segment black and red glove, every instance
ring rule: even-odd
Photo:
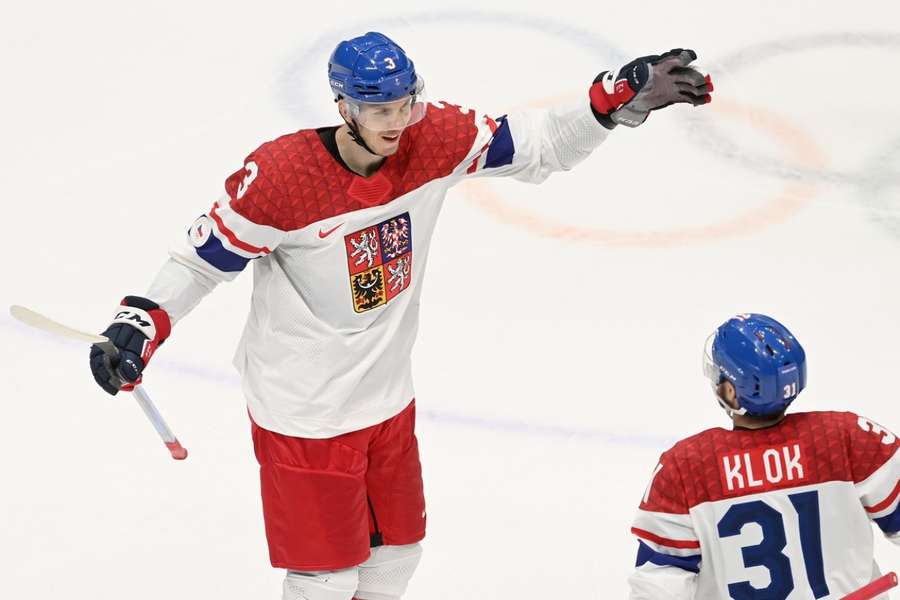
[[[157,304],[145,298],[134,296],[127,296],[122,300],[120,308],[111,324],[101,335],[107,337],[114,348],[92,345],[90,353],[90,368],[97,383],[108,393],[114,395],[120,390],[130,391],[141,381],[142,373],[156,349],[164,342],[171,332],[171,323],[168,313]]]
[[[661,55],[644,56],[630,62],[618,70],[602,72],[594,81],[589,93],[592,109],[599,122],[611,130],[617,124],[635,127],[643,123],[652,111],[677,103],[689,103],[695,106],[710,103],[713,86],[710,75],[705,75],[688,65],[698,57],[693,50],[674,49]]]

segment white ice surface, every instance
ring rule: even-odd
[[[481,183],[451,192],[432,247],[415,365],[429,525],[425,556],[407,595],[409,599],[623,598],[636,547],[627,530],[658,453],[679,437],[726,422],[699,373],[702,342],[711,329],[737,311],[769,312],[790,326],[808,350],[810,379],[796,409],[850,409],[900,428],[895,386],[900,340],[900,118],[896,66],[900,57],[900,7],[888,1],[643,3],[463,1],[439,10],[418,2],[86,2],[25,2],[4,8],[0,26],[0,171],[4,212],[0,307],[21,303],[79,329],[101,332],[123,294],[144,292],[171,241],[218,197],[223,181],[260,142],[295,129],[338,122],[323,73],[329,49],[339,39],[377,28],[402,41],[428,82],[431,98],[454,100],[492,114],[582,93],[597,72],[633,57],[682,45],[693,47],[717,77],[716,102],[708,108],[670,108],[636,130],[619,130],[583,165],[536,188],[510,181]],[[4,406],[0,441],[0,599],[278,599],[281,574],[268,566],[248,421],[230,359],[248,307],[249,275],[219,289],[180,325],[148,370],[147,388],[191,455],[186,462],[173,462],[131,398],[103,395],[88,376],[86,347],[39,334],[0,315],[0,397]],[[900,550],[880,540],[877,549],[884,569],[900,569]]]

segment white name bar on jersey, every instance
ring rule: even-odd
[[[765,491],[790,485],[797,485],[807,480],[807,469],[804,468],[803,453],[801,444],[792,442],[785,445],[759,448],[737,453],[719,454],[719,466],[723,487],[726,494],[742,493],[748,490],[757,491]]]

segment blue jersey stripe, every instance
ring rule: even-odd
[[[672,566],[695,573],[699,573],[699,566],[701,559],[701,555],[679,556],[675,556],[657,552],[642,541],[639,541],[639,547],[637,555],[636,568],[648,562],[661,566]]]
[[[233,272],[242,271],[250,260],[225,248],[220,240],[212,233],[203,245],[195,248],[198,255],[204,260],[217,269],[224,272]]]
[[[900,529],[900,505],[899,505],[892,514],[880,518],[874,519],[875,522],[883,532],[890,534],[897,533]]]
[[[506,116],[498,118],[498,128],[494,133],[488,150],[484,167],[487,168],[495,168],[506,165],[512,164],[515,151],[514,143]]]

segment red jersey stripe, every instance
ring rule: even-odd
[[[882,511],[891,505],[900,493],[900,481],[898,481],[893,490],[885,500],[871,507],[865,507],[865,510],[870,513],[876,513]]]
[[[650,532],[635,527],[631,527],[631,532],[635,535],[658,544],[674,548],[683,549],[700,548],[700,543],[696,540],[674,540],[658,536]]]
[[[232,245],[240,249],[250,253],[259,253],[268,254],[272,251],[266,247],[257,247],[242,241],[229,229],[225,226],[221,218],[215,210],[220,207],[217,201],[211,209],[210,214],[215,221],[219,229],[227,238]]]

